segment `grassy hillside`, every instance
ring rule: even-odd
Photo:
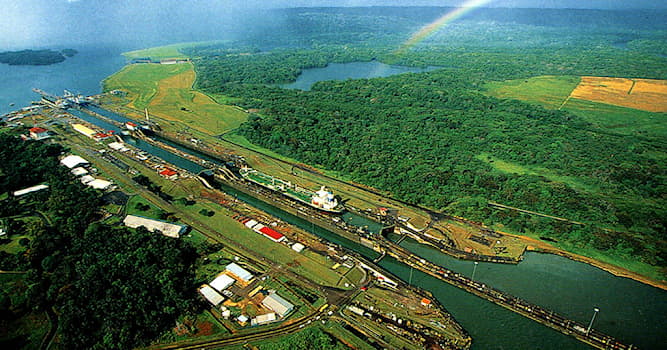
[[[150,113],[173,122],[181,122],[186,126],[213,135],[220,134],[236,128],[247,119],[247,114],[238,108],[219,104],[212,97],[191,89],[196,77],[192,64],[187,63],[172,65],[148,64],[127,65],[121,71],[104,80],[104,89],[108,91],[116,89],[126,91],[128,100],[127,106],[138,110],[149,109]]]

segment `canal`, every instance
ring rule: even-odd
[[[524,261],[517,265],[480,263],[476,270],[475,279],[586,324],[592,314],[593,307],[599,307],[601,311],[596,321],[595,328],[644,349],[661,349],[667,342],[667,334],[662,330],[667,323],[667,292],[624,278],[619,278],[594,267],[558,256],[528,253]],[[585,349],[590,348],[578,341],[503,308],[474,296],[401,263],[390,257],[385,257],[378,265],[407,282],[430,291],[453,315],[474,338],[473,349]],[[223,184],[222,190],[253,206],[302,229],[313,233],[326,240],[356,252],[370,259],[375,259],[379,255],[372,250],[311,223],[304,218],[290,214]],[[401,245],[418,255],[454,271],[470,276],[473,269],[473,262],[457,260],[407,238]],[[203,169],[200,165],[142,141],[127,137],[126,142],[187,170],[197,172]],[[119,130],[115,126],[84,113],[74,114],[89,122],[110,130]],[[204,158],[210,158],[200,153],[160,139],[185,152]],[[105,110],[95,111],[112,119],[123,122],[123,117]]]

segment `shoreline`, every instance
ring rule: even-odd
[[[651,279],[645,276],[627,269],[608,263],[558,248],[548,243],[530,237],[499,231],[502,234],[518,238],[527,242],[527,247],[526,251],[539,253],[556,255],[567,258],[571,260],[589,265],[605,271],[617,277],[629,278],[636,281],[662,290],[667,291],[667,282],[662,282]]]

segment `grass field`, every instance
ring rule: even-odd
[[[104,90],[112,90],[116,89],[126,91],[129,102],[127,106],[134,109],[141,110],[147,107],[152,114],[169,121],[182,123],[182,128],[187,127],[199,130],[210,135],[218,135],[236,128],[247,119],[247,113],[236,107],[220,104],[214,99],[200,92],[193,90],[192,86],[195,80],[195,74],[193,65],[189,63],[172,65],[142,64],[128,65],[119,72],[111,76],[104,81]]]
[[[123,55],[129,59],[142,58],[150,57],[150,58],[155,60],[159,59],[174,58],[187,58],[184,54],[180,52],[180,49],[193,46],[198,43],[190,42],[192,43],[180,43],[169,45],[137,50],[123,53]]]
[[[642,136],[660,139],[664,140],[667,136],[667,113],[659,113],[643,111],[635,109],[623,107],[571,98],[564,107],[563,109],[581,117],[598,127],[618,134]]]
[[[475,156],[475,158],[487,163],[497,171],[510,174],[529,175],[540,176],[544,177],[551,181],[564,183],[580,191],[591,192],[599,192],[600,190],[596,185],[586,183],[583,179],[577,177],[560,175],[552,170],[547,168],[528,166],[502,160],[485,153]]]
[[[104,90],[122,90],[128,93],[127,97],[132,101],[129,104],[131,108],[142,109],[148,107],[149,103],[158,92],[158,84],[162,80],[186,71],[193,68],[190,64],[160,65],[156,64],[137,64],[126,66],[120,71],[107,78],[103,82]]]
[[[539,104],[551,109],[558,109],[580,82],[580,77],[574,76],[538,76],[533,78],[512,80],[500,82],[490,82],[485,85],[485,89],[488,95],[500,98],[513,99],[521,100],[527,102]]]

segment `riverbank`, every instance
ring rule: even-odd
[[[608,263],[578,254],[561,249],[541,240],[525,236],[505,232],[497,231],[505,235],[515,237],[524,241],[527,243],[527,251],[556,255],[567,258],[571,260],[587,264],[603,270],[610,273],[615,276],[627,278],[667,291],[667,281],[657,281],[630,270]]]

